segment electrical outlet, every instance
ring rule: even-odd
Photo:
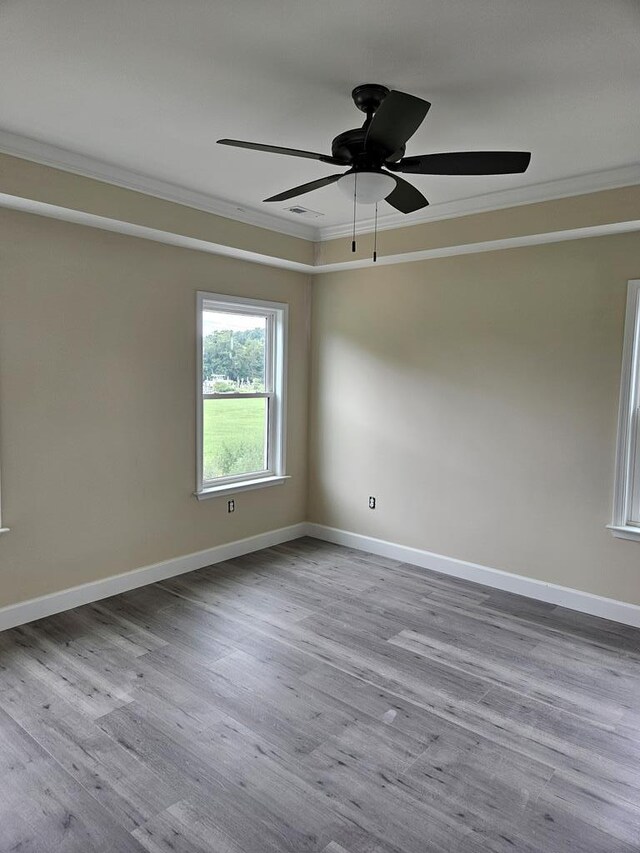
[[[231,499],[227,501],[228,513],[232,513],[235,512],[235,503],[234,499]]]
[[[374,496],[370,496],[368,500],[368,504],[369,508],[373,510],[374,509],[376,508],[376,499]]]

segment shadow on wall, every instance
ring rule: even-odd
[[[313,330],[313,432],[310,452],[313,520],[533,576],[566,559],[572,566],[567,585],[584,588],[575,553],[588,554],[588,547],[575,548],[575,537],[597,542],[601,550],[609,545],[605,524],[609,520],[626,283],[633,274],[633,237],[622,236],[458,257],[327,275],[314,285]],[[379,509],[368,513],[363,495],[380,494]],[[598,565],[598,592],[607,595]],[[544,542],[555,542],[552,553]]]

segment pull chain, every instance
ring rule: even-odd
[[[357,188],[357,171],[354,176],[353,217],[352,247],[352,252],[355,253],[356,251],[356,210]]]
[[[373,259],[373,263],[377,262],[377,228],[378,208],[378,204],[376,201],[375,208],[374,231],[374,240]]]

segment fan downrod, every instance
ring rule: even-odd
[[[358,86],[353,89],[352,94],[353,101],[358,109],[370,116],[376,111],[382,102],[389,93],[389,89],[383,85],[367,83]]]

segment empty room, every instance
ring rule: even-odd
[[[640,3],[636,0],[236,0],[109,0],[4,0],[0,10],[0,853],[640,853]]]

